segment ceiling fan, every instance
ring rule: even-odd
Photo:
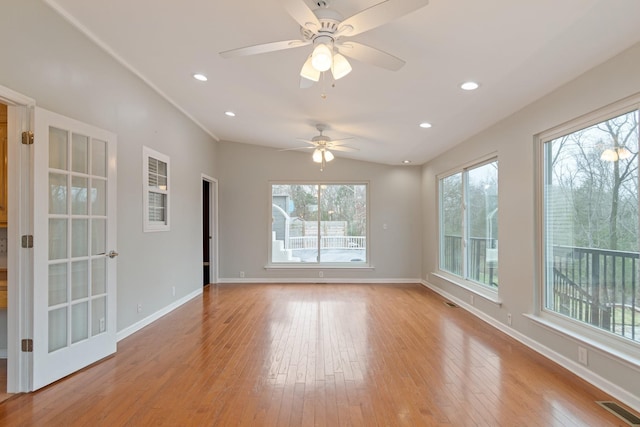
[[[320,170],[323,171],[327,163],[333,160],[334,156],[331,150],[336,151],[352,152],[359,151],[358,149],[344,145],[346,140],[354,139],[351,137],[336,139],[332,139],[328,136],[322,133],[329,128],[324,124],[317,124],[316,127],[320,134],[315,136],[310,140],[299,138],[297,139],[310,145],[279,150],[280,151],[302,150],[313,149],[313,153],[312,157],[314,162],[320,163],[321,167]]]
[[[320,79],[321,74],[330,70],[335,81],[351,73],[352,68],[346,57],[394,71],[398,70],[404,65],[405,61],[378,49],[347,39],[375,28],[427,5],[429,0],[385,0],[344,19],[340,13],[330,7],[328,0],[317,0],[318,9],[311,10],[303,0],[281,0],[286,10],[299,23],[302,39],[280,41],[244,47],[221,52],[221,57],[228,58],[265,53],[304,46],[313,45],[313,50],[305,62],[300,72],[300,88],[309,87]]]

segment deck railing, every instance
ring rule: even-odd
[[[320,249],[362,249],[366,248],[366,236],[321,236],[320,241]],[[317,236],[299,236],[295,237],[289,237],[289,240],[287,249],[313,249],[318,248],[318,240]]]
[[[477,238],[469,238],[469,245],[468,270],[467,274],[469,279],[488,286],[498,287],[498,275],[497,244],[497,239]],[[462,240],[461,236],[453,236],[449,235],[444,238],[443,258],[441,261],[441,268],[454,274],[461,276],[463,275]]]
[[[639,253],[567,246],[553,246],[553,270],[551,299],[547,301],[547,308],[622,336],[634,340],[640,340],[640,295],[638,291],[638,267]]]
[[[549,270],[546,308],[635,341],[640,341],[640,290],[638,286],[638,272],[640,257],[639,252],[618,251],[557,245],[552,248],[552,258]],[[492,249],[497,247],[497,241],[483,238],[469,238],[467,278],[482,284],[497,286],[498,282],[497,259]],[[441,262],[441,268],[457,275],[463,276],[463,251],[462,238],[458,236],[445,236]]]

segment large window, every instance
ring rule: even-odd
[[[543,277],[543,309],[574,319],[595,333],[606,331],[609,337],[617,336],[640,342],[640,312],[638,206],[638,106],[614,113],[605,118],[587,121],[542,139],[544,188],[543,207],[544,270]]]
[[[309,264],[328,263],[342,265],[354,265],[367,263],[367,184],[271,184],[271,231],[270,256],[272,264],[283,263]]]
[[[498,161],[492,160],[487,162],[464,169],[439,179],[440,233],[440,254],[439,261],[441,270],[487,288],[498,289],[498,225],[497,221],[498,205]]]

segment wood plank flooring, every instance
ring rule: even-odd
[[[612,398],[457,307],[448,307],[440,296],[419,285],[311,284],[295,285],[209,285],[201,296],[119,343],[118,354],[35,393],[20,395],[0,404],[0,426],[423,426],[619,426],[623,423],[593,402]]]

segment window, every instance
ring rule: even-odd
[[[169,231],[169,196],[170,192],[169,181],[169,157],[153,150],[147,147],[143,147],[143,185],[144,203],[143,210],[144,214],[143,223],[143,228],[145,232],[156,231]]]
[[[585,119],[541,139],[543,152],[542,173],[544,182],[543,199],[543,310],[571,319],[571,324],[590,335],[595,334],[613,342],[640,342],[640,308],[638,219],[638,117],[637,104],[595,119]]]
[[[498,289],[498,225],[497,221],[498,205],[498,160],[491,161],[469,167],[439,179],[440,235],[440,249],[439,266],[440,270],[470,281],[472,285],[481,285],[482,289]]]
[[[366,264],[368,260],[367,256],[368,212],[367,204],[368,190],[368,184],[271,184],[271,223],[270,256],[272,264],[288,263],[303,264],[334,264],[338,266],[353,266]]]

